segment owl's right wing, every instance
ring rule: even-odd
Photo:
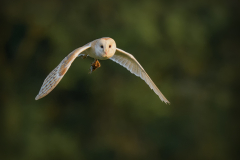
[[[91,42],[81,47],[76,49],[73,51],[61,61],[59,65],[48,75],[44,81],[42,86],[38,94],[35,99],[36,100],[42,98],[51,92],[57,85],[63,77],[71,65],[72,63],[75,59],[77,57],[80,55],[84,55],[85,54],[80,54],[84,51],[90,48],[91,46]]]

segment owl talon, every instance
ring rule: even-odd
[[[78,55],[78,57],[81,56],[82,60],[83,59],[87,58],[88,55]]]

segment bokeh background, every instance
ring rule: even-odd
[[[240,50],[240,20],[239,0],[220,1],[200,0],[191,1],[165,0],[111,1],[107,0],[98,1],[92,0],[61,0],[30,0],[1,0],[0,5],[0,106],[1,127],[0,134],[0,160],[38,160],[42,159],[77,160],[147,160],[177,160],[181,159],[188,160],[223,160],[238,159],[239,149],[239,142],[240,118],[239,114]],[[37,101],[35,99],[45,78],[60,62],[70,51],[100,37],[112,37],[116,42],[118,47],[133,54],[142,65],[159,88],[171,103],[171,105],[165,105],[151,89],[142,80],[111,60],[101,62],[102,67],[90,75],[88,72],[93,59],[89,58],[85,59],[77,58],[58,86],[47,96]]]

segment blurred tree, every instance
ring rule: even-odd
[[[107,0],[101,1],[90,0],[86,1],[46,1],[28,0],[10,1],[2,0],[0,4],[0,59],[1,75],[0,82],[1,128],[0,137],[1,143],[0,159],[106,159],[149,159],[153,160],[166,159],[216,159],[220,160],[238,159],[239,137],[239,109],[238,104],[239,88],[239,35],[239,2],[234,0],[226,1],[188,1],[166,0],[114,1]],[[118,47],[133,54],[149,74],[156,84],[170,101],[172,105],[166,107],[143,81],[119,65],[109,60],[102,62],[102,67],[91,75],[87,74],[92,60],[88,59],[77,59],[59,85],[46,97],[38,101],[33,100],[40,88],[44,79],[69,52],[97,38],[110,36],[116,40]]]

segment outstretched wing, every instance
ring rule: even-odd
[[[35,99],[36,100],[42,98],[51,92],[57,85],[63,77],[71,65],[72,63],[75,59],[77,57],[82,54],[80,54],[80,53],[91,47],[91,43],[89,43],[81,47],[76,49],[73,51],[61,61],[59,65],[50,73],[44,81],[42,86],[38,94]]]
[[[164,96],[151,79],[143,68],[135,58],[131,54],[126,52],[122,50],[117,48],[116,51],[115,55],[112,57],[110,59],[117,63],[118,63],[127,69],[132,73],[144,80],[149,86],[159,97],[159,98],[167,104],[168,103],[170,103]]]

